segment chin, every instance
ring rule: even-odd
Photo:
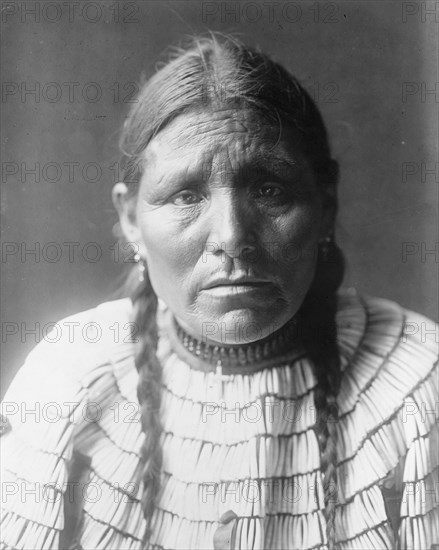
[[[287,314],[283,317],[278,312],[275,316],[270,311],[249,309],[237,309],[215,316],[210,315],[205,318],[211,319],[202,323],[202,336],[203,340],[208,340],[219,345],[243,345],[258,341],[268,336],[280,328],[292,317]]]

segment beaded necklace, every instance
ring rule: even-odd
[[[205,341],[200,340],[189,334],[173,318],[173,325],[179,340],[187,351],[206,364],[206,370],[215,370],[215,374],[220,379],[225,375],[236,374],[240,368],[246,368],[269,359],[278,357],[288,352],[297,344],[298,324],[296,316],[278,330],[263,339],[243,345],[213,345]]]

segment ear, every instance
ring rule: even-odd
[[[322,202],[322,220],[320,228],[320,239],[323,240],[334,233],[334,229],[336,217],[337,209],[337,198],[335,194],[335,190],[333,193],[329,188],[324,191]]]
[[[119,182],[113,187],[112,194],[113,203],[119,215],[120,227],[125,238],[128,243],[133,243],[135,250],[139,252],[140,255],[143,259],[145,256],[145,251],[143,241],[141,237],[141,233],[136,221],[136,215],[135,211],[136,205],[136,200],[132,197],[128,197],[128,189],[125,183]]]
[[[322,181],[321,185],[323,186],[322,197],[322,218],[320,239],[324,239],[328,236],[334,234],[334,228],[338,207],[337,193],[338,173],[338,163],[332,159],[330,163],[322,177]]]

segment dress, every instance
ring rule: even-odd
[[[222,514],[231,510],[236,514],[233,548],[252,549],[326,549],[320,455],[315,431],[314,389],[316,381],[308,359],[299,346],[274,361],[256,361],[252,371],[217,378],[214,372],[206,372],[170,329],[169,312],[161,308],[158,315],[160,334],[157,354],[163,367],[162,407],[163,453],[162,490],[155,513],[149,548],[210,549]],[[131,329],[133,309],[129,298],[110,302],[65,319],[30,355],[9,389],[2,407],[11,427],[2,438],[2,548],[26,548],[140,549],[145,526],[140,503],[142,489],[139,451],[144,436],[140,427]],[[434,323],[389,301],[346,293],[339,294],[337,324],[343,376],[337,403],[339,408],[338,437],[338,480],[336,534],[340,550],[391,549],[429,549],[439,542],[439,436],[437,336],[430,331]]]

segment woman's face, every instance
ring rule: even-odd
[[[144,152],[144,170],[140,183],[136,211],[136,220],[151,282],[156,293],[169,307],[182,327],[197,338],[216,343],[240,344],[258,340],[277,330],[296,314],[311,284],[315,267],[317,243],[327,232],[323,218],[322,198],[311,167],[297,145],[294,132],[286,128],[273,128],[259,115],[249,110],[226,110],[198,111],[178,116],[152,140]]]

